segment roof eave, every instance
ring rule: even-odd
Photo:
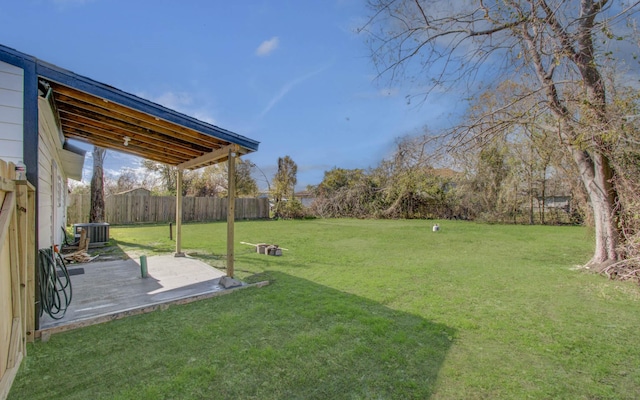
[[[212,137],[236,144],[246,149],[246,153],[257,151],[259,146],[259,142],[224,129],[204,122],[194,118],[162,106],[158,104],[123,91],[114,87],[107,85],[40,60],[36,61],[36,71],[38,75],[46,79],[54,81],[60,84],[74,88],[147,114],[156,118],[162,119],[197,131]]]

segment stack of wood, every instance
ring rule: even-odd
[[[271,244],[261,243],[256,245],[256,249],[259,254],[263,254],[275,256],[281,256],[282,254],[282,250],[278,245],[274,244]]]
[[[70,254],[64,255],[64,259],[68,262],[81,263],[89,262],[93,260],[99,256],[93,256],[93,257],[89,254],[83,251],[77,251],[75,252]]]
[[[73,253],[64,256],[65,261],[71,262],[82,263],[89,262],[93,260],[99,256],[91,256],[88,252],[90,238],[86,229],[82,229],[77,251]]]
[[[282,250],[288,250],[280,247],[276,244],[272,244],[262,243],[254,244],[246,242],[240,242],[247,245],[255,246],[257,253],[262,254],[276,256],[282,256]]]

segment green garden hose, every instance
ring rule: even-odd
[[[63,318],[72,299],[72,287],[67,268],[61,255],[50,248],[39,250],[39,287],[40,317],[46,312],[50,317],[57,320]]]

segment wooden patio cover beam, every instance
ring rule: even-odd
[[[56,102],[75,106],[92,110],[95,112],[103,113],[111,118],[115,118],[156,132],[160,132],[172,136],[182,136],[200,145],[223,144],[224,141],[200,133],[191,129],[174,124],[136,111],[124,106],[63,86],[54,84],[54,89],[56,96]],[[104,111],[97,111],[102,108]]]
[[[235,144],[231,144],[224,147],[217,149],[198,157],[180,164],[176,167],[182,170],[187,169],[196,169],[200,167],[224,161],[228,158],[230,152],[234,152],[236,153],[240,151],[240,147]]]
[[[235,250],[234,246],[235,234],[235,189],[236,185],[235,176],[235,160],[239,153],[240,148],[237,144],[232,144],[219,149],[215,150],[202,156],[178,165],[177,175],[176,210],[176,250],[174,254],[175,257],[184,257],[185,255],[182,251],[182,181],[184,169],[190,169],[222,161],[225,158],[228,162],[227,221],[227,264],[226,268],[228,277],[234,278],[234,264]]]

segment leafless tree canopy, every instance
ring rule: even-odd
[[[576,167],[592,208],[596,237],[594,256],[590,264],[601,269],[625,256],[621,250],[622,200],[614,150],[622,132],[617,107],[611,96],[613,89],[604,74],[613,66],[622,66],[630,47],[637,50],[633,28],[639,7],[639,2],[538,0],[472,1],[369,0],[373,16],[361,30],[368,33],[373,59],[381,76],[396,82],[409,82],[426,97],[435,90],[455,90],[471,98],[508,80],[514,83],[513,90],[491,104],[485,104],[468,114],[469,118],[449,132],[449,150],[476,144],[491,143],[491,138],[509,130],[535,127],[557,134],[557,144],[563,147]]]
[[[373,59],[380,76],[394,82],[405,80],[418,85],[427,94],[437,89],[458,90],[486,90],[485,86],[494,84],[505,79],[531,81],[539,71],[559,85],[582,81],[585,70],[579,70],[593,60],[599,66],[613,55],[615,48],[611,43],[626,38],[633,33],[624,22],[634,20],[638,3],[599,1],[541,1],[537,0],[503,1],[463,0],[459,1],[435,0],[369,0],[372,17],[359,31],[367,33]]]

